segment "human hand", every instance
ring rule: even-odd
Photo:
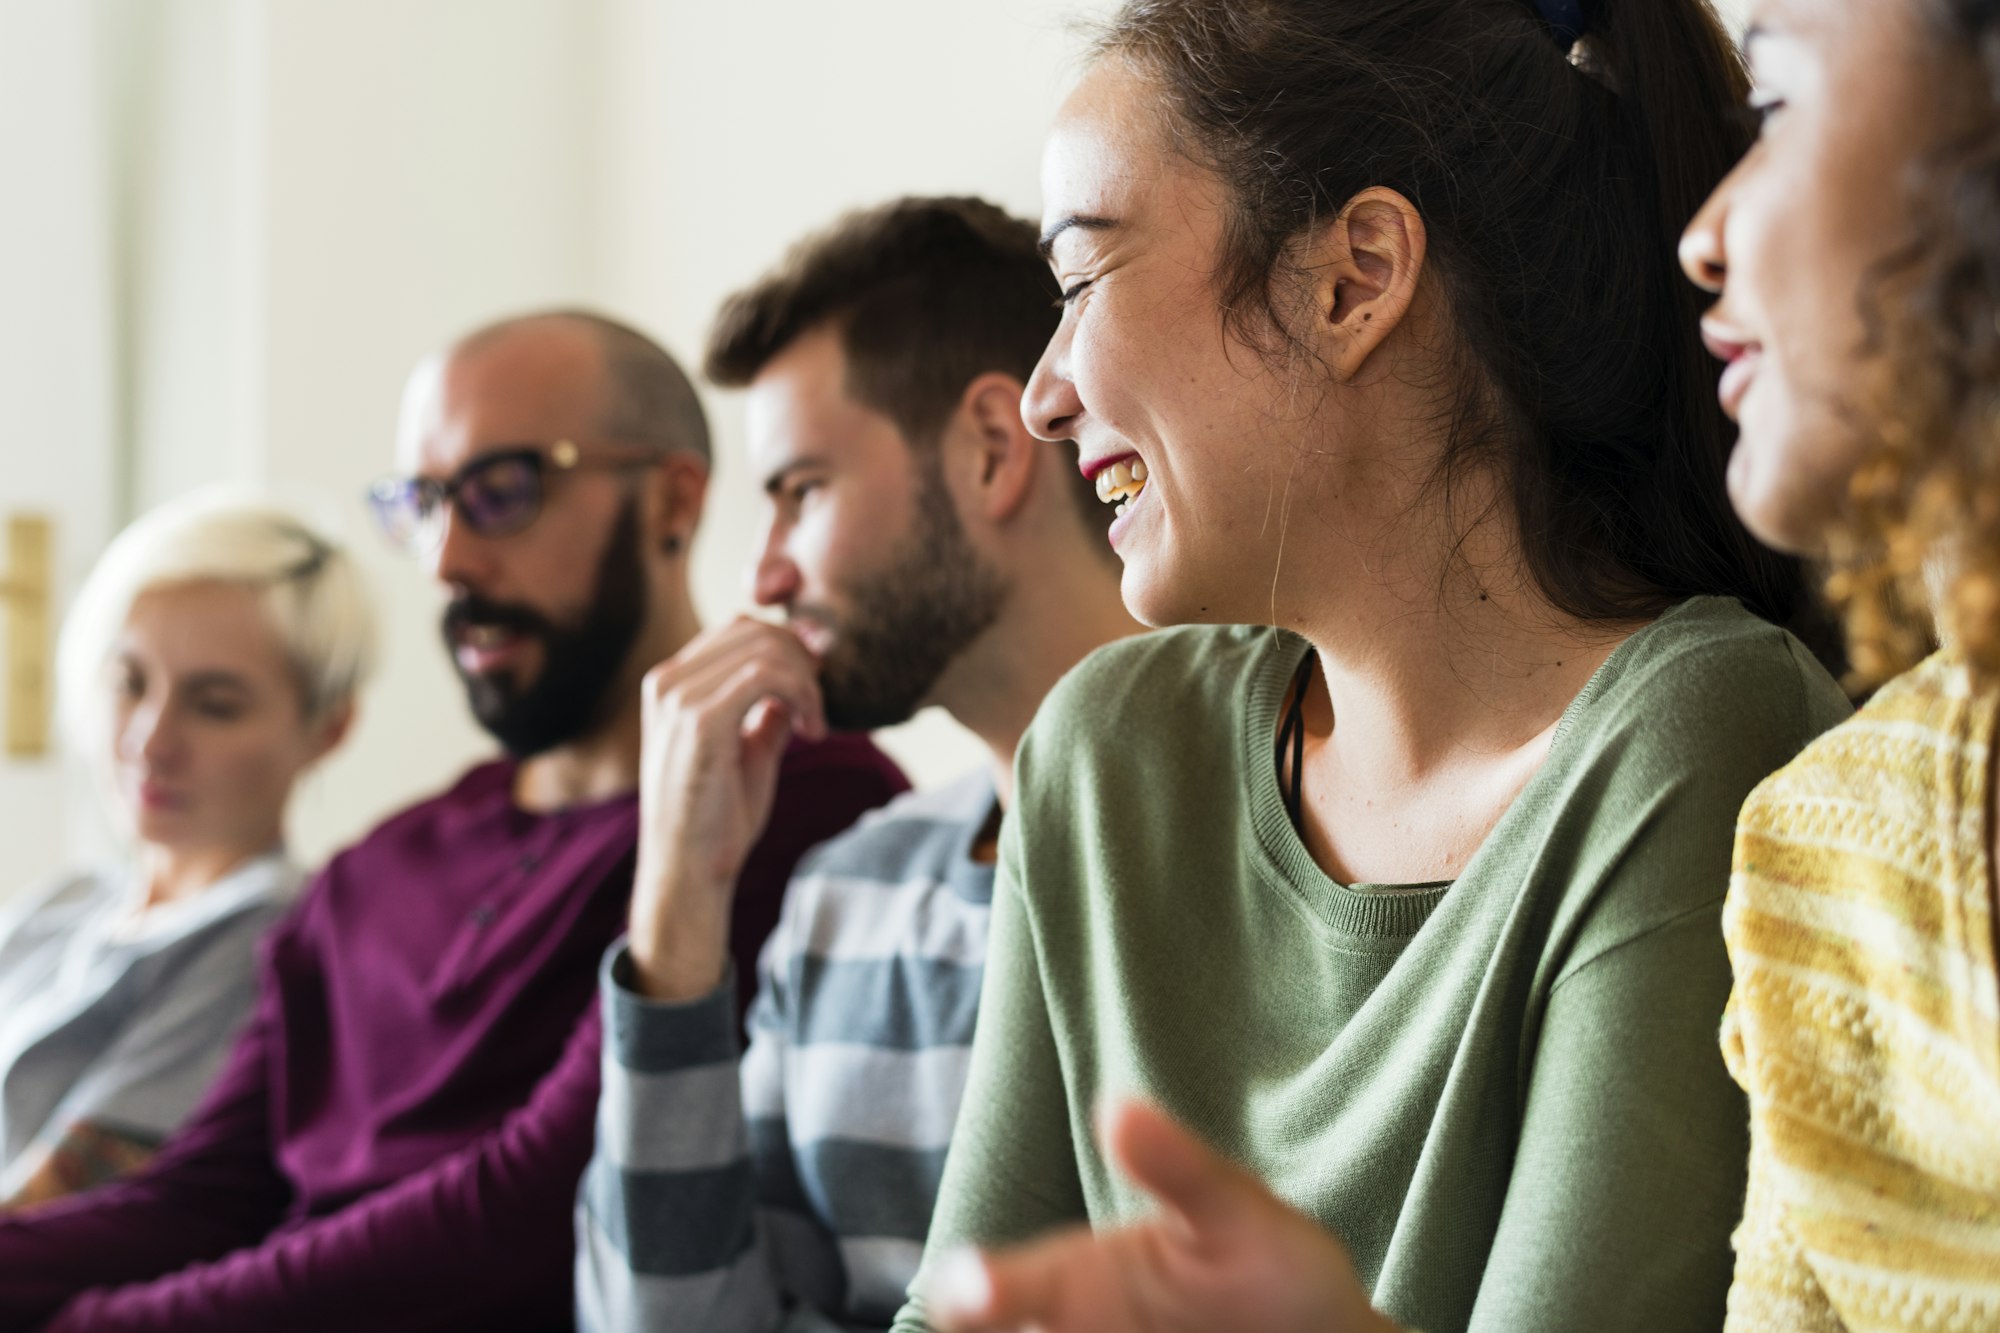
[[[1373,1309],[1339,1240],[1276,1198],[1253,1174],[1221,1157],[1157,1109],[1130,1101],[1114,1104],[1099,1117],[1099,1131],[1111,1160],[1161,1205],[1155,1218],[1101,1234],[1080,1227],[1003,1253],[968,1251],[948,1257],[923,1285],[927,1316],[946,1333],[1223,1333],[1233,1329],[1267,1333],[1390,1333],[1395,1324]]]
[[[737,877],[770,817],[782,757],[793,731],[815,740],[827,734],[815,660],[795,635],[782,628],[743,616],[699,636],[644,678],[640,840],[628,945],[638,987],[651,999],[692,1001],[715,990],[726,973],[731,910]]]

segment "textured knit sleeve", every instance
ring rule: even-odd
[[[1817,1281],[1796,1241],[1787,1233],[1774,1179],[1773,1164],[1753,1119],[1748,1187],[1743,1217],[1733,1237],[1735,1266],[1724,1333],[1847,1333]],[[1736,1055],[1733,1024],[1725,1023],[1725,1054]]]
[[[1087,1220],[1086,1208],[1073,1145],[1070,1112],[1058,1053],[1046,1006],[1032,924],[1009,868],[1020,863],[1018,841],[1024,822],[1017,811],[1004,825],[1002,857],[996,883],[988,958],[967,1083],[919,1276],[912,1289],[922,1289],[923,1273],[947,1253],[966,1245],[1001,1245],[1025,1240],[1054,1226]],[[929,1328],[920,1299],[914,1296],[897,1316],[893,1333],[918,1333]]]
[[[779,1287],[756,1223],[757,1188],[739,1078],[781,1079],[783,1064],[765,1052],[739,1069],[733,978],[708,997],[679,1005],[650,1002],[629,987],[629,958],[622,943],[608,960],[602,983],[606,1031],[596,1150],[583,1182],[578,1223],[577,1287],[580,1326],[587,1333],[761,1333],[778,1328],[783,1314]],[[751,1012],[752,1045],[781,1039],[781,1027],[770,1016],[769,978]],[[782,1101],[780,1088],[757,1088],[756,1099]]]

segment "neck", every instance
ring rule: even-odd
[[[1014,753],[1042,701],[1063,674],[1097,648],[1145,628],[1129,616],[1120,597],[1118,567],[1095,552],[1078,551],[1016,579],[1002,614],[947,670],[933,694],[933,699],[981,740],[989,754],[995,786],[1003,810],[1012,806]]]
[[[652,629],[634,644],[624,666],[607,691],[612,707],[603,721],[586,736],[522,761],[514,778],[515,804],[532,813],[549,813],[616,797],[637,790],[642,738],[642,683],[645,675],[655,664],[672,657],[698,633],[701,627],[689,600],[683,593],[669,612],[651,617]]]
[[[1495,517],[1460,540],[1392,540],[1377,544],[1360,575],[1350,545],[1288,557],[1285,581],[1301,594],[1281,599],[1303,609],[1284,626],[1303,634],[1317,649],[1321,668],[1306,702],[1309,732],[1328,737],[1346,772],[1376,774],[1385,783],[1414,783],[1462,764],[1484,762],[1520,751],[1548,734],[1593,673],[1638,624],[1589,623],[1560,612],[1538,591],[1508,524]]]
[[[279,844],[278,836],[274,833],[254,847],[209,847],[190,849],[145,843],[140,854],[141,894],[139,909],[146,910],[193,897]]]

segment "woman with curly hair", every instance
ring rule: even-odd
[[[1862,685],[1906,667],[1857,714],[1756,790],[1742,813],[1725,928],[1735,980],[1723,1046],[1752,1107],[1752,1162],[1729,1311],[1730,1332],[2000,1329],[2000,975],[1996,975],[1994,769],[2000,697],[2000,5],[1987,0],[1763,0],[1748,39],[1761,137],[1688,230],[1681,251],[1688,274],[1718,297],[1704,324],[1712,349],[1728,362],[1720,397],[1742,428],[1728,478],[1736,510],[1768,544],[1829,559]],[[1944,646],[1911,666],[1935,638]]]

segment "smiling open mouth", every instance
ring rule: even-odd
[[[1113,463],[1096,474],[1095,481],[1099,501],[1116,505],[1116,515],[1123,516],[1146,486],[1148,474],[1145,463],[1136,457]]]

